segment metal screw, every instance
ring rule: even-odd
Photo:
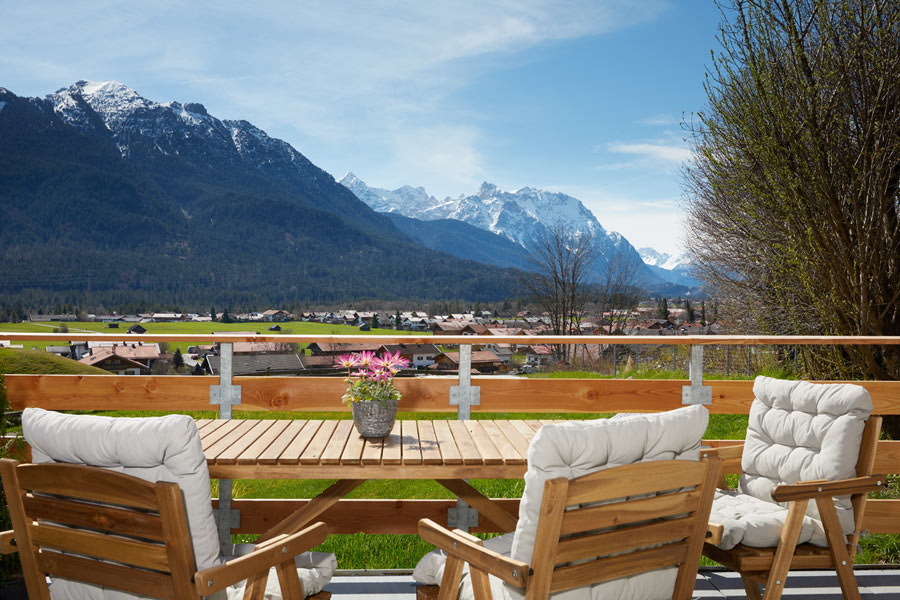
[[[458,544],[454,541],[452,544],[452,548],[455,549],[456,549],[457,545]]]
[[[282,551],[281,549],[282,554],[286,554],[287,553],[287,549],[286,547],[282,547]]]
[[[513,578],[517,578],[518,575],[517,570],[513,569],[512,572],[512,576]]]
[[[847,563],[846,560],[842,560],[842,566],[846,566]]]
[[[881,486],[882,485],[882,481],[878,480],[880,481],[877,481],[877,485]]]
[[[818,486],[818,492],[822,492],[823,490],[824,489],[820,486],[819,488]]]
[[[213,580],[211,577],[208,581],[207,585],[208,587],[212,587],[213,585]]]

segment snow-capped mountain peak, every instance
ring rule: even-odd
[[[671,255],[667,253],[663,253],[649,247],[637,249],[641,258],[647,265],[659,267],[668,270],[682,269],[691,266],[691,258],[688,252],[677,255]]]

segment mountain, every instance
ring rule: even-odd
[[[217,119],[200,104],[150,101],[121,83],[80,82],[42,98],[25,98],[0,87],[0,303],[107,305],[161,305],[232,308],[305,302],[331,302],[353,298],[490,300],[509,297],[517,292],[517,273],[462,260],[430,249],[395,227],[389,218],[374,211],[286,142],[272,137],[249,122]]]
[[[667,253],[661,253],[652,248],[646,247],[638,250],[641,258],[653,271],[663,279],[672,283],[693,287],[701,286],[702,282],[694,276],[690,256],[687,252],[674,256]]]
[[[396,214],[426,222],[441,220],[455,220],[502,236],[528,252],[534,252],[554,225],[561,222],[568,230],[577,234],[590,236],[599,257],[594,275],[595,280],[603,280],[609,271],[626,265],[634,274],[632,280],[649,289],[668,287],[665,280],[652,271],[641,259],[639,254],[624,237],[615,232],[607,232],[592,213],[578,199],[564,194],[526,187],[511,192],[501,190],[491,183],[483,183],[477,194],[448,198],[440,201],[421,188],[405,186],[393,191],[368,186],[351,172],[338,181],[374,210],[384,213]]]

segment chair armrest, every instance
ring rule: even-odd
[[[719,457],[723,460],[742,459],[744,444],[738,444],[736,445],[724,446],[709,448],[701,448],[701,457],[706,457],[706,455]]]
[[[420,519],[418,527],[418,534],[423,540],[468,563],[472,566],[487,572],[514,586],[521,588],[525,588],[530,572],[530,568],[528,564],[510,558],[485,548],[472,540],[472,536],[461,532],[451,531],[441,526],[429,519]]]
[[[220,565],[199,571],[194,576],[195,589],[199,595],[206,596],[267,570],[312,548],[324,542],[327,536],[327,528],[325,523],[319,522],[291,535],[280,536],[254,548],[253,552]]]
[[[724,535],[724,525],[721,524],[709,523],[707,529],[704,542],[715,545],[720,543]]]
[[[15,535],[13,530],[9,530],[0,532],[0,554],[4,555],[17,553],[18,550],[15,544]]]
[[[772,496],[776,502],[785,502],[823,497],[829,497],[871,492],[884,489],[886,482],[885,475],[873,475],[834,481],[801,482],[794,484],[784,484],[773,487]]]

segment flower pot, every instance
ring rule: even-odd
[[[359,434],[364,437],[384,437],[388,435],[393,427],[395,421],[398,405],[398,400],[389,400],[384,405],[379,401],[365,401],[351,402],[354,423]]]

